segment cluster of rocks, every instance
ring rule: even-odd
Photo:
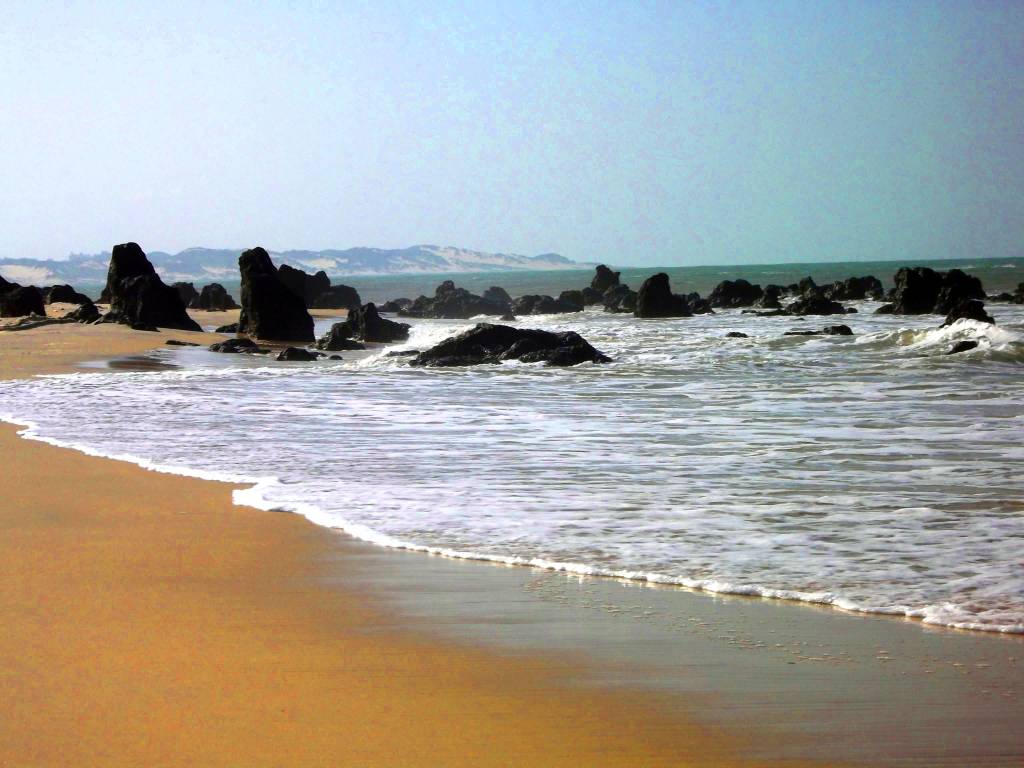
[[[611,362],[609,358],[597,350],[575,332],[554,332],[485,323],[480,323],[473,328],[443,341],[430,349],[415,355],[410,361],[410,365],[420,367],[449,367],[499,363],[506,360],[516,360],[530,363],[541,362],[550,366],[571,366],[586,362],[600,363]]]
[[[313,342],[314,338],[313,320],[307,309],[305,300],[290,289],[281,278],[267,251],[260,246],[246,251],[239,256],[239,266],[241,277],[241,309],[236,331],[264,340]]]
[[[903,267],[894,275],[894,287],[887,297],[889,302],[875,311],[882,314],[938,314],[947,315],[965,301],[983,301],[987,298],[979,278],[969,275],[958,269],[953,269],[943,273],[924,267]]]
[[[301,298],[308,309],[357,309],[362,305],[357,289],[346,285],[332,285],[327,274],[322,270],[312,275],[286,264],[281,264],[278,270],[279,277],[292,293]]]
[[[409,325],[381,317],[373,302],[349,312],[345,321],[333,324],[329,332],[317,341],[317,347],[322,350],[335,351],[350,349],[365,349],[361,342],[382,343],[390,343],[407,340],[409,333]]]
[[[201,331],[200,326],[187,314],[186,307],[177,289],[162,282],[143,250],[135,243],[131,242],[114,246],[108,271],[107,280],[102,296],[108,298],[110,309],[101,321],[121,323],[137,329],[154,330],[159,327],[193,331]]]
[[[99,318],[100,313],[90,298],[78,292],[71,285],[56,285],[41,289],[35,286],[23,286],[8,281],[0,276],[0,317],[31,317],[44,318],[46,314],[45,306],[56,303],[76,304],[78,308],[65,315],[61,320],[67,322],[94,322]]]
[[[1018,304],[1024,304],[1024,282],[1020,282],[1012,293],[1008,292],[1003,292],[989,296],[989,300],[994,302]]]
[[[226,311],[240,308],[233,297],[228,293],[224,286],[218,283],[214,283],[203,286],[201,290],[197,292],[192,282],[177,282],[172,285],[178,292],[186,306],[190,309],[213,311]]]

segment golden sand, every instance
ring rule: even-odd
[[[396,633],[364,596],[326,585],[327,560],[335,577],[344,541],[300,517],[233,506],[228,485],[162,474],[18,438],[14,426],[0,427],[0,766],[181,765],[196,766],[489,765],[587,766],[736,765],[733,738],[700,730],[646,694],[569,687],[580,670],[558,659],[507,655]],[[119,326],[55,325],[28,331],[0,332],[0,379],[71,370],[77,360],[142,353],[170,338],[207,343],[214,337],[202,334],[134,332]]]

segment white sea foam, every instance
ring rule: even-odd
[[[382,546],[705,590],[824,604],[845,610],[912,616],[930,624],[1003,632],[1024,632],[1024,582],[1019,561],[1024,535],[1021,433],[1024,411],[1014,350],[1021,343],[1021,309],[1001,310],[1000,328],[963,321],[942,330],[865,312],[845,318],[857,337],[781,337],[782,330],[827,324],[830,319],[760,318],[725,312],[713,317],[652,322],[588,312],[528,321],[555,329],[576,329],[617,360],[613,365],[560,370],[511,365],[459,370],[419,370],[380,349],[346,355],[343,365],[284,366],[192,349],[162,354],[189,367],[163,372],[74,374],[0,384],[2,418],[28,425],[26,436],[163,471],[248,485],[234,500],[260,509],[292,512]],[[406,349],[422,348],[474,324],[467,322],[416,322]],[[961,337],[984,341],[969,359],[938,354]],[[723,339],[733,328],[751,334],[749,339]]]

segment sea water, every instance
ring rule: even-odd
[[[387,351],[426,348],[476,321],[414,320],[408,343],[343,354],[345,360],[290,364],[194,349],[160,351],[173,370],[80,373],[0,383],[0,415],[29,426],[33,437],[169,471],[254,484],[235,500],[265,509],[293,511],[380,545],[686,586],[711,591],[792,599],[853,610],[917,617],[933,625],[1024,633],[1024,391],[1024,307],[989,303],[996,327],[965,320],[940,330],[941,317],[873,315],[876,302],[859,302],[858,313],[839,317],[760,317],[731,310],[690,318],[647,320],[599,311],[519,319],[519,326],[578,331],[614,362],[560,369],[517,363],[457,369],[416,369]],[[855,336],[783,336],[786,330],[815,329],[838,321],[850,325]],[[944,354],[958,340],[977,340],[978,348],[955,355]],[[750,338],[725,338],[728,331],[746,332]]]

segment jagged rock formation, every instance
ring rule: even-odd
[[[193,298],[189,306],[193,309],[212,311],[224,311],[237,309],[238,305],[222,285],[217,282],[203,286],[200,293]]]
[[[611,362],[609,358],[598,351],[575,332],[555,333],[541,330],[516,328],[508,326],[482,323],[469,330],[447,339],[430,349],[420,353],[410,361],[410,365],[428,367],[448,367],[495,363],[507,360],[518,360],[524,362],[541,362],[553,366],[570,366],[585,362]]]
[[[261,339],[284,341],[314,341],[313,321],[306,308],[305,302],[283,283],[267,252],[261,246],[242,252],[239,258],[241,277],[241,310],[237,330]]]
[[[479,315],[487,315],[500,316],[509,311],[508,294],[502,289],[495,287],[488,289],[489,297],[476,295],[463,288],[456,287],[453,281],[447,279],[437,287],[433,299],[422,295],[404,309],[399,310],[399,315],[417,318],[452,319],[466,319]]]
[[[671,293],[669,278],[666,273],[658,273],[645,280],[638,293],[634,313],[636,317],[647,318],[687,317],[692,315],[686,297]]]
[[[131,242],[113,246],[104,294],[109,298],[110,310],[104,318],[104,322],[116,322],[125,324],[137,329],[147,330],[159,327],[193,331],[201,331],[200,326],[188,316],[185,305],[176,289],[163,283],[141,248],[136,243]]]

